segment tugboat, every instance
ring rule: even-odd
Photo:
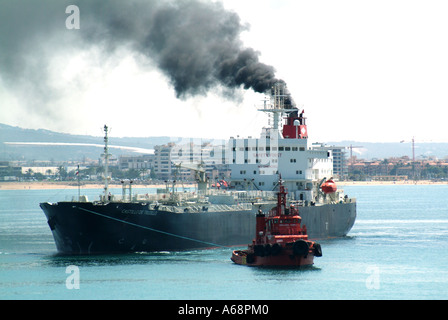
[[[279,185],[279,191],[277,194],[277,206],[271,209],[267,217],[260,209],[256,217],[256,237],[246,250],[237,250],[233,251],[231,259],[236,264],[252,266],[308,266],[313,264],[314,257],[322,257],[322,250],[320,244],[316,242],[308,240],[306,226],[301,227],[301,219],[297,208],[293,205],[287,207],[286,198],[287,193],[283,185],[280,176]]]

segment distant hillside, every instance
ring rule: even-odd
[[[38,146],[8,145],[3,142],[42,142],[65,143],[85,143],[103,145],[103,137],[98,136],[76,135],[61,133],[40,129],[36,130],[32,129],[26,129],[0,124],[0,160],[52,160],[56,161],[81,160],[84,158],[98,159],[103,151],[101,147],[71,146]],[[326,144],[340,146],[361,146],[361,148],[353,148],[353,155],[365,159],[397,157],[408,156],[412,159],[412,148],[411,143],[379,143],[348,141],[341,142],[326,142]],[[119,138],[111,137],[110,144],[124,146],[149,149],[153,149],[155,145],[159,145],[178,140],[178,137],[164,137],[129,137]],[[423,156],[434,156],[438,158],[443,158],[448,157],[448,143],[415,143],[415,154],[417,159]],[[116,156],[123,154],[134,154],[130,151],[114,149],[110,151]],[[350,151],[347,150],[348,156]]]
[[[98,136],[76,135],[55,132],[42,129],[34,130],[0,124],[0,160],[52,160],[57,161],[78,160],[82,160],[83,158],[98,159],[103,151],[102,147],[92,146],[45,146],[15,145],[5,144],[5,142],[40,142],[63,143],[79,143],[103,145],[103,137]],[[110,144],[124,146],[149,149],[153,149],[155,145],[164,144],[177,138],[164,137],[122,138],[110,137]],[[131,154],[134,152],[123,150],[114,149],[110,151],[116,156],[123,154]]]
[[[402,143],[380,143],[349,141],[344,141],[340,142],[329,142],[326,144],[349,147],[353,145],[353,156],[357,156],[358,159],[375,159],[373,158],[381,159],[393,157],[398,157],[407,156],[412,159],[412,143],[408,142]],[[448,143],[421,143],[415,142],[415,155],[416,159],[433,156],[442,159],[448,156]],[[350,156],[350,149],[347,149],[347,155]],[[359,148],[355,148],[356,145]]]

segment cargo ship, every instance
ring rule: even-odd
[[[288,192],[288,203],[298,207],[302,221],[307,227],[309,239],[323,239],[346,236],[356,220],[356,199],[350,198],[337,188],[331,177],[333,172],[333,159],[331,150],[322,146],[316,146],[308,143],[308,130],[304,112],[291,104],[290,96],[284,84],[280,83],[273,86],[260,111],[269,113],[273,119],[272,125],[263,128],[260,138],[230,138],[223,151],[224,157],[231,171],[231,177],[225,190],[210,189],[205,170],[200,163],[178,164],[196,171],[198,187],[196,192],[170,192],[147,195],[125,195],[125,186],[121,197],[110,193],[108,167],[109,155],[108,140],[108,126],[104,126],[104,147],[105,181],[104,192],[97,201],[89,201],[85,195],[71,201],[62,201],[54,203],[40,203],[53,235],[58,252],[65,254],[84,254],[186,250],[226,246],[237,246],[249,243],[254,237],[257,211],[267,212],[275,205],[279,174]]]

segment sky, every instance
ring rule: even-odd
[[[257,50],[260,62],[274,68],[276,77],[285,81],[298,107],[305,110],[310,140],[322,142],[350,140],[372,142],[391,142],[410,141],[414,136],[416,142],[448,142],[448,134],[445,129],[448,111],[448,2],[428,0],[349,1],[253,0],[222,0],[224,9],[239,16],[241,25],[238,35],[243,47]],[[89,7],[79,4],[79,29],[66,29],[66,6],[52,6],[53,1],[0,0],[0,123],[27,128],[101,136],[104,123],[112,128],[111,136],[121,137],[174,136],[226,139],[232,136],[257,136],[268,121],[265,114],[257,111],[265,95],[253,91],[233,88],[229,91],[214,83],[198,94],[178,95],[171,78],[161,70],[159,61],[131,48],[120,33],[112,43],[98,39],[81,40],[76,34],[93,25]],[[51,23],[43,23],[36,6],[48,4]]]

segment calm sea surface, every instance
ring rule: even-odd
[[[38,190],[0,191],[0,299],[227,299],[436,299],[448,299],[448,185],[393,185],[389,186],[346,186],[345,192],[358,200],[357,222],[346,238],[321,241],[323,256],[315,259],[315,265],[307,270],[252,268],[233,264],[230,260],[232,248],[190,251],[71,257],[57,255],[52,236],[44,215],[38,206],[39,202],[55,202],[77,194],[77,190]],[[83,190],[92,199],[96,199],[101,190]]]

